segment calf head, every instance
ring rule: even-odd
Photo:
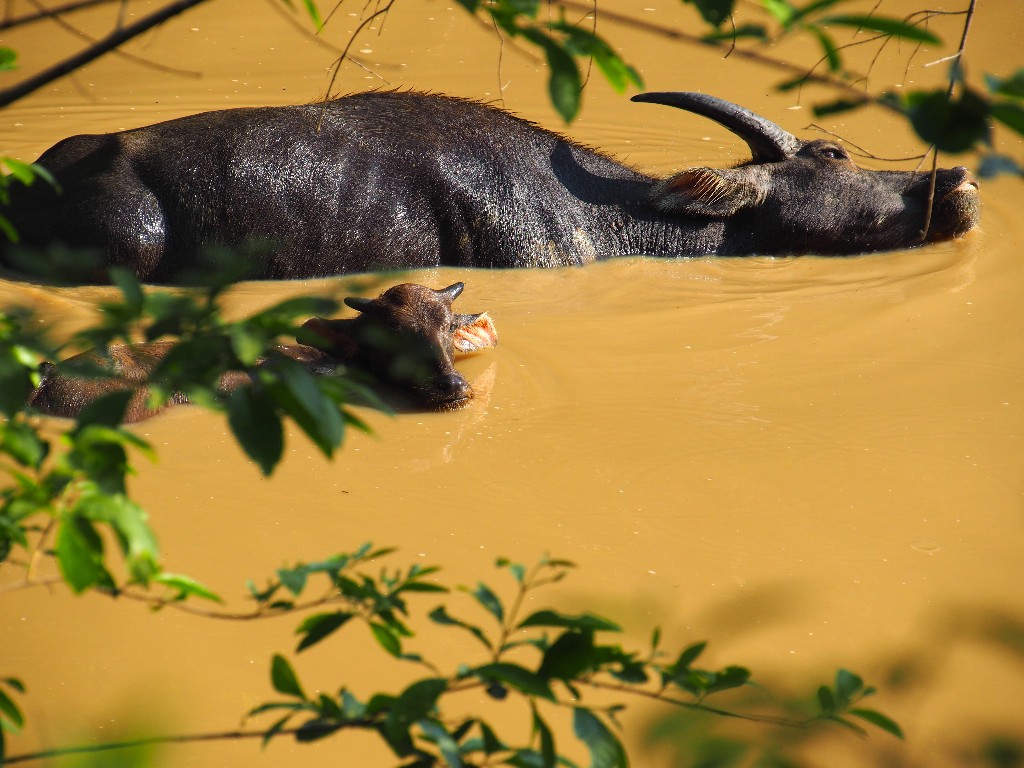
[[[691,168],[660,182],[653,189],[653,202],[662,211],[724,222],[722,253],[744,253],[755,240],[762,245],[756,252],[771,254],[801,253],[844,254],[903,248],[962,235],[977,225],[980,212],[977,180],[963,167],[938,170],[930,222],[927,209],[930,182],[929,173],[866,170],[855,165],[844,148],[832,140],[800,140],[771,122],[739,106],[705,94],[672,92],[639,94],[632,100],[673,106],[711,118],[742,138],[752,150],[752,161],[731,169]]]
[[[375,299],[350,297],[345,299],[346,304],[361,313],[357,318],[336,320],[313,318],[302,326],[317,335],[314,344],[340,361],[351,362],[366,370],[376,378],[410,393],[423,405],[437,409],[455,408],[465,404],[474,396],[469,383],[454,367],[454,352],[468,353],[496,345],[498,338],[488,314],[457,314],[452,311],[452,302],[463,292],[464,284],[460,282],[439,290],[415,284],[402,284],[389,289]]]

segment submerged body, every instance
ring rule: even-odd
[[[454,354],[474,352],[497,344],[496,330],[486,313],[467,315],[452,313],[450,304],[464,290],[461,282],[438,291],[415,284],[402,284],[387,290],[377,299],[349,298],[345,302],[362,313],[354,319],[312,318],[303,325],[313,343],[276,346],[271,355],[258,362],[255,369],[272,365],[282,357],[298,362],[315,375],[330,375],[341,367],[370,375],[375,382],[395,388],[422,407],[444,410],[463,406],[474,396],[471,386],[454,367]],[[92,402],[115,391],[132,392],[121,421],[128,424],[146,419],[170,406],[189,402],[185,393],[173,393],[168,401],[151,407],[149,383],[160,378],[160,366],[173,351],[176,341],[161,341],[111,346],[105,353],[92,349],[56,365],[45,362],[41,384],[29,395],[28,405],[48,415],[76,418]],[[222,374],[217,385],[221,395],[254,383],[254,371],[233,370]]]
[[[170,282],[211,246],[259,246],[250,277],[281,279],[432,266],[495,267],[566,266],[630,254],[673,256],[821,253],[844,254],[908,247],[924,241],[928,176],[904,172],[876,172],[857,168],[840,145],[827,141],[801,141],[743,108],[700,93],[645,94],[637,98],[700,113],[725,125],[751,146],[753,161],[733,169],[691,168],[666,179],[657,179],[504,111],[467,100],[418,93],[369,92],[316,105],[218,110],[114,134],[73,136],[57,144],[38,159],[60,183],[60,193],[41,182],[13,190],[10,216],[27,246],[64,245],[99,250],[104,267],[122,264],[147,282]],[[977,185],[964,168],[939,172],[930,240],[955,237],[971,229],[978,221]]]

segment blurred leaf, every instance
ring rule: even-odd
[[[1024,106],[1015,103],[1007,102],[998,102],[991,105],[991,113],[992,117],[1010,128],[1020,135],[1024,135]]]
[[[429,614],[429,618],[436,623],[449,626],[457,626],[466,630],[472,634],[486,647],[490,650],[493,650],[491,643],[482,630],[476,626],[450,616],[447,612],[445,606],[439,606]]]
[[[860,718],[903,740],[904,736],[903,731],[897,723],[888,717],[877,711],[868,709],[859,708],[850,710],[849,714]]]
[[[7,71],[17,69],[17,53],[12,49],[4,47],[0,47],[0,71]]]
[[[933,44],[941,44],[940,38],[925,29],[913,25],[900,20],[868,15],[852,14],[844,14],[824,18],[820,22],[827,24],[851,27],[867,30],[919,42]]]
[[[756,24],[742,24],[733,29],[725,29],[706,34],[702,36],[702,40],[713,41],[719,41],[748,38],[757,40],[765,43],[769,38],[766,28],[762,25]]]
[[[592,632],[583,632],[568,630],[557,638],[545,652],[537,674],[544,678],[555,678],[563,680],[572,680],[593,667],[595,651]]]
[[[831,102],[813,105],[813,112],[816,117],[822,117],[828,115],[841,113],[862,107],[868,102],[855,99],[838,99]]]
[[[1002,78],[992,75],[986,74],[985,79],[988,89],[994,94],[1009,96],[1019,98],[1024,98],[1024,68],[1019,69],[1010,76],[1006,78]]]
[[[546,609],[535,612],[518,624],[519,629],[534,626],[560,627],[584,630],[602,630],[620,632],[621,628],[615,623],[592,614],[582,614],[578,616],[573,616]]]
[[[233,432],[246,453],[258,464],[263,474],[269,476],[283,455],[284,435],[281,421],[275,410],[272,402],[265,393],[256,391],[254,387],[240,387],[232,392],[228,399],[228,419]]]
[[[820,708],[823,713],[828,714],[834,712],[836,705],[832,690],[827,686],[822,685],[817,689],[817,697]]]
[[[857,675],[845,669],[839,669],[836,674],[835,679],[835,691],[838,705],[842,708],[846,707],[854,696],[862,690],[864,686],[863,680]]]
[[[23,727],[24,723],[24,718],[22,713],[11,698],[2,690],[0,690],[0,718],[5,721],[3,724],[4,729],[19,729]]]
[[[785,0],[762,0],[762,4],[771,16],[781,25],[787,29],[796,16],[796,10],[790,3]]]
[[[579,70],[574,59],[554,43],[545,47],[549,70],[549,79],[548,84],[549,94],[556,109],[566,123],[570,123],[579,112],[582,88],[582,82]]]
[[[581,707],[575,707],[573,714],[573,727],[575,735],[589,748],[591,759],[591,768],[626,768],[628,764],[626,753],[620,741],[592,711]]]
[[[282,694],[294,696],[305,701],[306,697],[290,664],[282,655],[274,654],[272,661],[271,674],[272,684],[275,690]]]
[[[717,28],[727,19],[729,18],[733,11],[734,0],[683,0],[692,4],[696,7],[702,18],[706,22]]]
[[[500,600],[497,596],[491,589],[481,582],[477,586],[471,593],[483,607],[495,617],[501,623],[504,617],[504,611]]]
[[[65,518],[59,526],[56,538],[56,555],[61,574],[74,593],[79,593],[95,585],[113,586],[113,582],[104,565],[103,548],[102,541],[89,521],[76,515]]]
[[[189,597],[195,597],[220,603],[224,601],[217,594],[194,579],[186,575],[161,572],[153,577],[153,581],[178,591],[175,600],[183,600]]]
[[[505,684],[514,689],[530,696],[539,696],[546,699],[553,700],[554,696],[547,681],[537,674],[518,665],[505,662],[499,662],[485,665],[472,670],[472,674],[485,682],[496,681]]]
[[[304,619],[295,632],[304,636],[295,651],[299,652],[323,640],[345,624],[352,618],[353,614],[346,612],[339,611],[330,613],[315,614]]]
[[[34,428],[25,421],[8,421],[0,425],[0,448],[23,466],[38,469],[49,452],[49,443],[41,438]]]
[[[979,175],[984,178],[990,178],[1004,173],[1015,175],[1024,175],[1024,169],[1019,165],[1015,159],[1005,155],[991,153],[983,156],[980,163],[978,170]]]
[[[823,52],[823,58],[827,61],[830,71],[837,72],[841,69],[842,63],[840,54],[834,42],[828,34],[822,29],[816,26],[808,26],[808,31],[815,36],[818,40]]]
[[[398,658],[401,654],[401,644],[400,640],[393,630],[388,627],[378,623],[370,623],[371,632],[378,643],[387,653]]]
[[[921,138],[944,152],[955,153],[967,151],[979,142],[989,143],[988,108],[984,101],[970,90],[965,90],[957,100],[950,101],[943,89],[929,92],[914,92],[907,96],[908,112],[913,126]]]
[[[549,727],[537,711],[536,707],[532,707],[533,721],[533,726],[534,732],[538,734],[540,741],[542,762],[545,768],[555,768],[556,764],[556,755],[554,739]]]

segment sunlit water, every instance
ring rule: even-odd
[[[708,638],[711,664],[743,663],[783,689],[809,690],[845,664],[881,686],[874,705],[896,718],[910,734],[903,746],[879,732],[865,743],[842,731],[815,742],[808,755],[816,765],[864,765],[885,752],[899,765],[961,765],[957,750],[998,732],[1024,738],[1024,679],[1019,658],[969,634],[977,615],[995,610],[1023,622],[1021,537],[1024,520],[1024,364],[1021,248],[1024,189],[1018,180],[984,183],[983,228],[960,241],[916,250],[846,259],[622,260],[571,270],[500,272],[437,270],[384,278],[468,286],[457,308],[492,313],[500,335],[500,347],[459,363],[480,391],[476,403],[458,413],[385,415],[363,412],[376,434],[352,434],[334,462],[325,460],[297,434],[289,435],[286,461],[267,481],[233,443],[222,420],[197,409],[181,408],[136,429],[159,450],[156,465],[142,459],[131,489],[151,514],[170,570],[191,574],[242,606],[245,580],[271,574],[282,562],[316,558],[369,541],[400,547],[396,562],[442,564],[451,583],[504,582],[490,566],[498,555],[529,562],[545,552],[579,562],[581,572],[551,599],[620,618],[639,644],[656,624],[678,645]],[[168,611],[153,616],[141,606],[38,590],[1,596],[2,673],[23,678],[28,728],[9,751],[110,739],[125,733],[177,733],[233,729],[242,713],[270,697],[268,657],[293,648],[293,621],[213,623]],[[325,89],[332,51],[287,27],[268,5],[222,1],[183,16],[130,49],[150,61],[204,74],[193,78],[109,58],[5,111],[0,153],[31,159],[65,134],[122,129],[209,108],[313,100]],[[346,67],[336,90],[398,85],[493,100],[501,85],[508,108],[557,129],[536,65],[507,47],[501,55],[494,39],[438,3],[408,3],[393,12],[381,37],[366,37],[362,61],[385,80]],[[663,108],[630,104],[595,81],[572,135],[655,171],[742,160],[746,147],[714,124]],[[775,76],[748,64],[610,27],[652,90],[701,88],[747,105],[801,134],[812,120],[808,110],[787,111],[794,97],[771,95]],[[246,743],[169,747],[154,759],[159,766],[391,764],[361,736],[341,736],[312,747]],[[409,680],[354,630],[347,646],[338,640],[300,655],[297,665],[309,688],[349,685],[362,695]],[[89,321],[110,288],[62,289],[1,282],[0,301],[33,307],[41,325],[61,340]],[[983,7],[970,40],[977,70],[1004,71],[998,52],[1020,50],[1021,12]],[[904,155],[915,149],[905,129],[883,113],[866,112],[825,125],[881,155]],[[227,299],[230,314],[243,314],[295,293],[346,294],[346,280],[241,284]],[[28,73],[73,39],[51,26],[10,35]],[[918,658],[924,673],[903,689],[885,676],[901,658]],[[114,13],[113,7],[75,17],[98,35]],[[658,763],[640,750],[640,718],[632,718],[628,737],[639,765]],[[447,658],[475,650],[426,629]],[[328,39],[342,44],[355,6],[344,6]],[[690,21],[693,10],[672,5],[644,17]],[[909,79],[935,85],[942,68],[913,68]],[[902,79],[903,59],[872,77]],[[427,598],[413,623],[436,605]],[[1002,146],[1020,159],[1019,141]]]

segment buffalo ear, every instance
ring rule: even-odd
[[[453,345],[456,351],[463,353],[469,353],[497,345],[497,333],[492,320],[486,312],[481,314],[469,315],[457,314],[453,316]]]
[[[698,168],[688,169],[657,183],[652,192],[652,203],[664,212],[723,218],[731,215],[742,209],[762,202],[766,196],[768,181],[765,174],[754,166],[744,168],[724,169]]]
[[[359,347],[351,332],[352,320],[333,320],[317,317],[313,317],[302,325],[298,340],[309,345],[330,353],[340,360],[350,360],[357,355]]]

